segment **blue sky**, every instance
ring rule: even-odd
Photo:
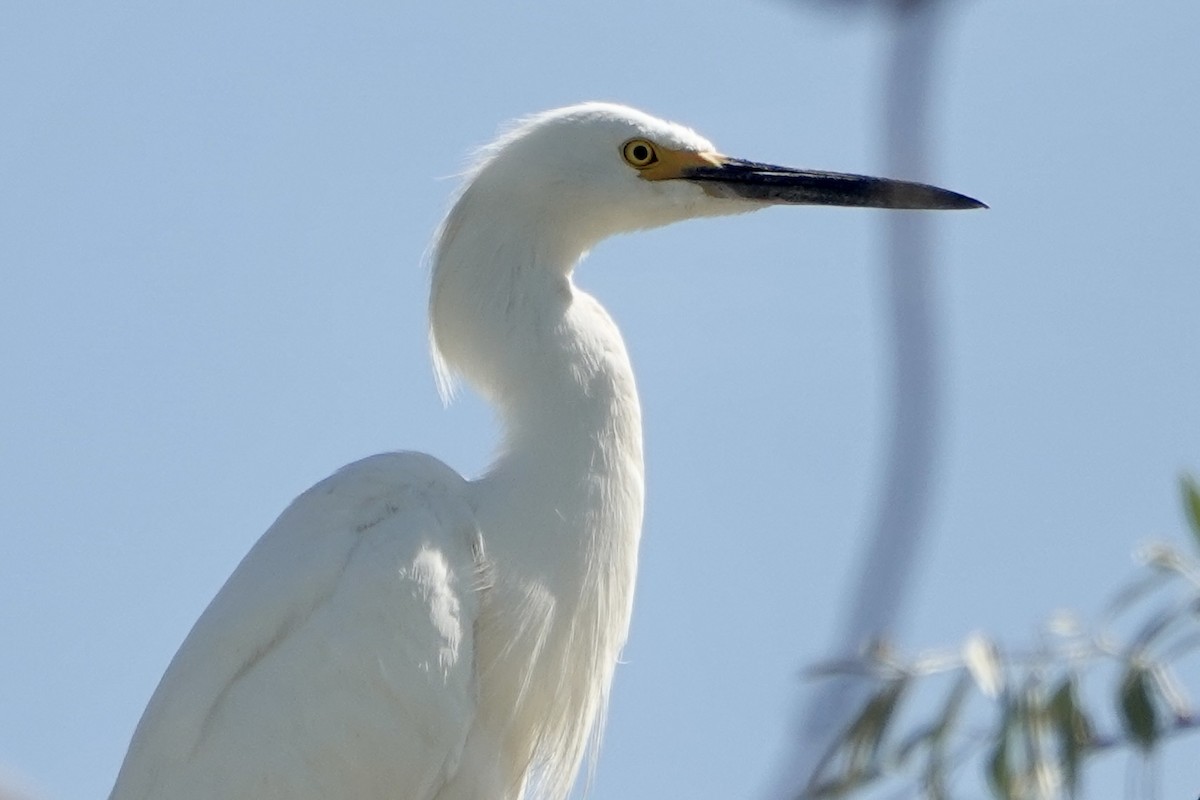
[[[485,467],[495,435],[489,411],[471,396],[442,409],[425,354],[426,247],[468,154],[512,116],[587,99],[619,100],[694,126],[730,154],[799,166],[881,172],[879,77],[887,31],[876,19],[841,20],[782,2],[466,4],[14,3],[0,32],[0,524],[0,765],[55,800],[105,796],[145,702],[184,634],[249,546],[295,495],[346,462],[387,449],[425,449],[470,475]],[[1181,469],[1200,470],[1200,238],[1195,187],[1200,185],[1200,6],[1187,0],[1142,4],[979,0],[959,7],[941,46],[933,181],[988,201],[992,210],[938,219],[947,422],[929,551],[906,630],[910,648],[956,641],[977,627],[1020,642],[1058,607],[1094,611],[1131,569],[1137,542],[1183,535],[1174,482]],[[823,655],[873,507],[888,405],[879,258],[882,212],[780,208],[745,217],[697,222],[601,244],[577,273],[622,324],[639,378],[647,433],[648,501],[638,601],[592,797],[750,798],[763,789],[784,737],[802,664]],[[1194,758],[1166,758],[1166,795],[1195,793]]]

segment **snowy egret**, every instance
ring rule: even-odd
[[[502,452],[487,474],[470,482],[428,454],[380,454],[349,465],[299,496],[252,548],[187,636],[144,711],[111,796],[113,800],[281,799],[512,800],[523,797],[565,798],[604,716],[610,683],[630,618],[643,506],[642,430],[633,374],[617,327],[597,301],[574,286],[571,273],[584,252],[606,236],[695,217],[737,213],[777,203],[940,209],[980,207],[973,199],[935,187],[852,175],[791,169],[728,158],[695,132],[626,107],[593,103],[548,112],[520,122],[484,151],[439,230],[433,251],[430,332],[435,363],[443,388],[458,375],[496,406],[505,425]]]

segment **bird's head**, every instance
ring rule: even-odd
[[[711,142],[690,129],[617,104],[588,103],[551,111],[523,120],[485,149],[464,190],[501,216],[578,239],[583,249],[612,234],[663,225],[690,218],[745,212],[773,204],[807,204],[912,209],[980,208],[980,202],[953,192],[921,184],[854,175],[788,168],[731,158],[718,152]]]
[[[446,394],[451,371],[460,371],[497,399],[505,394],[494,387],[513,380],[504,362],[517,348],[508,346],[516,332],[545,328],[553,308],[564,309],[571,292],[568,276],[581,255],[599,241],[617,233],[660,226],[690,218],[738,213],[774,204],[803,204],[915,209],[975,208],[983,205],[968,197],[927,185],[853,175],[786,168],[736,159],[720,154],[709,141],[689,129],[620,105],[589,103],[547,112],[521,121],[482,151],[434,242],[430,310],[431,334],[440,385]]]

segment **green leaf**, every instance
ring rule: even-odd
[[[1139,662],[1132,662],[1125,674],[1120,687],[1119,705],[1123,723],[1133,742],[1144,752],[1149,751],[1157,740],[1158,730],[1156,710],[1151,693],[1151,679],[1150,672],[1145,665]]]
[[[864,772],[877,758],[881,742],[909,682],[908,677],[899,677],[886,682],[874,696],[867,702],[862,711],[847,730],[843,740],[849,752],[850,770],[852,774]]]
[[[1185,474],[1181,478],[1181,487],[1186,515],[1188,519],[1194,539],[1200,549],[1200,485],[1194,477]]]
[[[1010,800],[1015,796],[1013,776],[1009,756],[1009,744],[1007,731],[1002,731],[996,740],[996,744],[988,763],[988,776],[994,795],[1002,800]]]
[[[1095,735],[1094,728],[1085,710],[1079,700],[1079,694],[1077,676],[1072,674],[1065,677],[1052,695],[1049,706],[1054,723],[1061,727],[1064,734],[1069,736],[1076,746],[1081,749],[1088,748],[1093,744]]]
[[[1020,794],[1018,768],[1013,759],[1013,749],[1020,746],[1013,741],[1021,737],[1022,714],[1020,708],[1020,700],[1016,697],[1007,697],[1004,702],[1004,709],[999,728],[993,738],[995,745],[988,760],[988,769],[987,776],[994,795],[1001,800],[1016,800]]]
[[[947,765],[950,760],[948,753],[950,736],[969,695],[973,680],[969,673],[964,671],[959,676],[948,695],[938,719],[933,725],[926,729],[928,747],[926,763],[922,778],[924,796],[929,800],[946,800],[949,796],[947,776]]]
[[[1079,701],[1077,679],[1074,674],[1068,674],[1061,682],[1051,696],[1048,708],[1058,740],[1058,746],[1064,780],[1069,795],[1075,797],[1078,789],[1081,763],[1092,743],[1094,735],[1093,727]]]
[[[880,772],[879,758],[882,742],[902,696],[910,682],[910,676],[902,675],[884,681],[866,701],[859,712],[824,756],[815,771],[815,777],[803,796],[811,798],[843,797],[876,779]]]

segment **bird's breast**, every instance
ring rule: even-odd
[[[486,501],[478,512],[484,542],[487,586],[481,590],[481,610],[475,633],[481,719],[499,735],[508,762],[522,769],[531,764],[568,788],[586,751],[589,737],[605,706],[616,662],[627,634],[636,569],[636,551],[641,522],[640,476],[613,469],[578,480],[552,504],[532,504],[520,513],[511,502],[493,516]]]

